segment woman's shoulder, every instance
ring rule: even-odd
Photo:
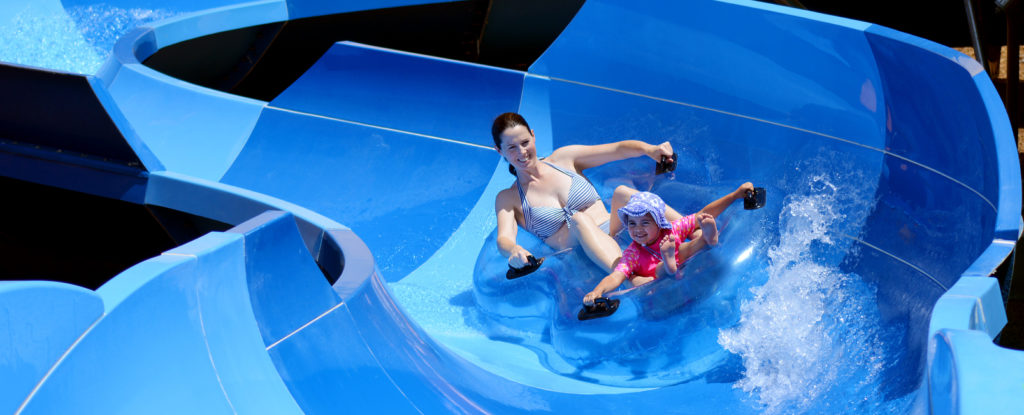
[[[577,154],[573,148],[579,145],[570,145],[557,149],[548,156],[540,160],[550,165],[555,166],[563,170],[577,171],[576,164],[575,166]]]
[[[572,144],[557,148],[549,155],[542,160],[555,163],[573,162],[587,146],[576,144]]]
[[[496,202],[496,206],[500,207],[509,205],[513,206],[517,205],[519,200],[517,190],[514,183],[509,187],[504,189],[498,192],[495,202]]]

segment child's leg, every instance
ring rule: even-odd
[[[697,253],[707,245],[707,243],[703,237],[703,232],[699,229],[690,234],[691,240],[681,243],[679,247],[679,258],[684,262]]]
[[[678,269],[678,265],[676,262],[676,237],[670,234],[661,242],[660,251],[662,258],[662,263],[656,268],[656,272],[661,276],[675,274]]]
[[[699,229],[691,233],[691,240],[679,244],[678,251],[678,256],[680,261],[684,262],[697,253],[706,246],[706,242],[701,236],[701,230]],[[667,276],[674,276],[681,264],[675,262],[675,249],[673,246],[672,253],[672,262],[675,266],[670,266],[668,258],[664,249],[662,251],[663,256],[666,260],[657,267],[656,271],[659,278],[663,278]]]
[[[742,199],[746,196],[746,190],[753,190],[753,184],[748,182],[742,185],[732,192],[712,202],[703,208],[700,212],[708,213],[717,218],[730,204],[737,200]]]

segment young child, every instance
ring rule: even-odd
[[[718,231],[715,219],[731,202],[743,198],[747,190],[753,190],[753,185],[747,182],[733,192],[713,202],[699,212],[681,218],[671,223],[665,217],[666,205],[660,197],[652,193],[642,192],[634,194],[626,205],[619,209],[617,213],[633,241],[626,249],[614,270],[583,298],[584,305],[593,305],[595,299],[617,288],[628,278],[634,287],[668,275],[674,275],[681,264],[706,246],[712,246],[718,244]]]

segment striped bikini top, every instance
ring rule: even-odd
[[[549,207],[531,207],[518,180],[516,182],[520,197],[526,230],[545,240],[560,229],[562,225],[571,226],[571,216],[575,213],[588,207],[595,202],[600,200],[598,193],[591,183],[581,175],[546,162],[545,163],[570,177],[571,183],[566,204],[563,208]]]

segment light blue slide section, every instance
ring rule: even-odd
[[[299,413],[300,409],[291,398],[274,369],[256,329],[247,289],[242,237],[229,234],[211,234],[129,269],[98,290],[104,309],[103,315],[82,339],[71,347],[36,390],[28,396],[18,413],[67,413],[85,410],[98,413],[260,412]],[[68,398],[72,395],[90,396],[87,401]]]
[[[0,328],[5,334],[0,345],[0,355],[5,357],[0,365],[5,376],[5,392],[0,398],[0,410],[6,413],[14,413],[45,379],[54,363],[63,358],[65,351],[79,340],[103,314],[103,302],[93,291],[72,285],[47,281],[17,282],[0,282],[0,300],[4,306],[0,308]]]
[[[4,372],[0,411],[18,413],[336,413],[340,411],[403,413],[576,413],[590,409],[618,413],[1014,413],[1024,406],[1024,354],[992,344],[1007,321],[993,270],[1011,254],[1020,232],[1020,171],[1010,126],[994,88],[977,63],[948,48],[879,26],[751,1],[663,1],[589,0],[544,54],[524,73],[339,41],[272,103],[231,96],[171,78],[139,63],[160,48],[221,31],[350,11],[424,4],[420,1],[275,1],[121,2],[112,9],[153,11],[110,40],[71,30],[62,47],[88,56],[109,54],[101,69],[48,68],[84,78],[142,166],[130,165],[135,190],[128,202],[176,210],[235,226],[224,232],[213,232],[127,269],[94,292],[58,282],[0,282],[0,366]],[[694,257],[682,282],[667,280],[620,294],[622,310],[606,320],[576,321],[579,298],[603,276],[580,251],[550,258],[538,273],[515,281],[504,280],[505,261],[495,247],[494,196],[514,182],[488,138],[492,117],[507,110],[523,113],[534,128],[541,157],[562,146],[630,139],[671,143],[681,157],[675,174],[655,176],[650,159],[624,160],[584,172],[608,204],[611,190],[622,184],[657,193],[686,213],[747,180],[768,189],[769,205],[752,213],[733,208],[722,216],[722,245]],[[52,18],[84,27],[86,2],[40,3]],[[27,181],[43,170],[42,151],[3,154],[25,166]],[[24,22],[29,3],[0,7],[0,22]],[[532,235],[519,231],[519,243],[540,253],[551,251]],[[0,61],[31,66],[11,58],[0,48]],[[75,164],[73,155],[44,161]]]

